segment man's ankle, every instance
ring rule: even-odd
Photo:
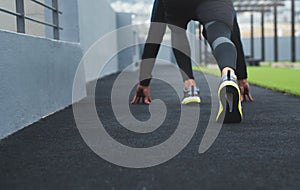
[[[229,70],[230,71],[230,75],[234,77],[235,80],[237,80],[237,75],[236,77],[235,73],[234,69],[233,69],[229,67],[226,67],[222,69],[221,74],[222,78],[225,74],[226,76]]]
[[[196,86],[196,83],[194,79],[187,79],[189,80],[185,80],[184,83],[184,88],[187,89],[192,86]]]

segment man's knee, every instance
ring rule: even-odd
[[[184,27],[182,27],[176,25],[168,24],[168,26],[172,33],[179,34],[183,34],[184,33],[185,35],[186,31]]]
[[[235,50],[235,46],[234,44],[231,40],[230,38],[231,36],[231,29],[224,23],[216,21],[214,21],[206,24],[205,23],[205,28],[207,35],[207,39],[213,50],[215,50],[220,46],[224,46],[224,45],[228,48],[234,48]]]
[[[231,29],[224,23],[216,21],[213,21],[206,24],[205,25],[205,30],[207,35],[207,39],[211,45],[216,40],[222,37],[222,40],[226,42],[232,41],[230,40],[231,34]],[[224,39],[227,38],[228,40],[228,41]],[[220,41],[220,40],[221,39],[217,40]]]

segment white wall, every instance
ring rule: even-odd
[[[100,70],[90,67],[85,67],[79,75],[82,80],[80,86],[81,90],[81,94],[77,94],[78,100],[86,96],[86,82],[95,80],[102,76],[113,73],[118,71],[118,40],[116,32],[108,38],[106,40],[105,44],[96,45],[92,50],[90,48],[97,40],[102,38],[117,28],[117,21],[116,14],[112,9],[106,0],[59,0],[59,8],[63,13],[60,17],[60,25],[63,29],[60,33],[61,40],[51,40],[52,34],[52,29],[46,29],[45,33],[48,38],[35,37],[30,35],[4,31],[0,29],[0,106],[0,139],[29,125],[52,113],[59,111],[72,103],[72,87],[75,74],[84,54],[89,54],[88,58],[84,62],[89,61],[99,65],[105,67],[104,72],[99,75]],[[45,21],[51,22],[51,14],[45,11]],[[104,62],[110,59],[109,64]],[[51,0],[44,1],[49,4]]]
[[[72,88],[75,72],[82,56],[82,51],[79,44],[62,42],[10,32],[0,31],[0,58],[0,106],[0,139],[48,115],[64,108],[72,103]],[[86,91],[85,84],[82,84],[82,91],[81,98],[86,97]],[[80,77],[85,78],[84,73],[81,73]]]
[[[99,70],[96,70],[92,67],[85,67],[86,78],[87,82],[95,80],[100,76],[103,76],[118,71],[118,61],[116,57],[112,59],[111,55],[117,52],[117,35],[111,36],[107,39],[109,43],[106,44],[105,49],[101,44],[97,44],[90,52],[89,49],[96,41],[102,38],[110,32],[114,31],[117,27],[116,20],[116,14],[111,7],[107,0],[78,0],[78,11],[80,38],[80,43],[84,53],[89,55],[87,56],[85,61],[90,62],[101,65],[101,67],[105,67],[105,72],[100,75]],[[108,65],[105,61],[111,59]]]

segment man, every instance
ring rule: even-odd
[[[149,86],[151,78],[151,73],[154,65],[155,59],[157,55],[166,30],[166,22],[164,9],[163,4],[161,0],[155,0],[153,7],[151,19],[151,23],[148,36],[142,57],[142,61],[140,69],[140,83],[137,87],[137,91],[136,94],[131,102],[133,104],[138,102],[142,98],[144,104],[150,104],[151,101],[150,96],[150,91]],[[181,43],[185,45],[186,54],[183,53],[175,48],[173,50],[176,60],[181,72],[184,84],[184,97],[181,103],[183,104],[192,103],[190,102],[200,103],[199,90],[196,86],[193,74],[191,60],[189,56],[190,54],[190,48],[188,42],[187,36],[185,34],[181,39]]]
[[[143,55],[143,60],[142,62],[140,76],[146,76],[144,79],[140,77],[140,84],[137,88],[137,92],[131,103],[135,103],[139,101],[142,97],[145,104],[150,104],[149,85],[151,76],[151,72],[154,64],[153,60],[148,61],[144,61],[145,59],[154,58],[156,57],[159,49],[159,44],[162,40],[166,27],[164,24],[158,25],[153,24],[153,22],[166,22],[165,18],[164,9],[163,5],[161,1],[156,0],[154,3],[151,20],[152,24],[151,24],[147,41],[155,42],[156,44],[146,43]],[[243,92],[247,91],[248,99],[253,100],[249,92],[249,87],[247,80],[247,76],[245,64],[243,51],[240,39],[240,35],[238,25],[236,19],[235,20],[234,31],[236,35],[233,37],[235,44],[237,44],[239,51],[239,62],[241,66],[236,69],[242,74],[238,74],[239,82],[241,89],[245,89]],[[179,66],[187,75],[190,78],[184,78],[185,89],[189,88],[190,90],[197,89],[191,71],[191,62],[186,58],[180,54],[176,56],[176,48],[174,48],[174,52]],[[179,21],[174,23],[182,28],[186,29],[187,22],[194,16],[187,15],[180,15],[183,17],[178,17]],[[186,52],[190,53],[189,46],[187,41],[186,34],[181,33],[176,38],[181,45],[184,44],[184,48]],[[185,101],[186,98],[192,102],[199,102],[188,94],[184,98],[182,102],[183,104],[190,101]],[[180,33],[180,30],[173,28],[172,35],[178,32]],[[187,4],[182,4],[184,8]],[[204,33],[207,38],[205,29]],[[174,46],[174,40],[172,40],[173,44]],[[182,18],[186,18],[183,21]],[[199,100],[200,103],[200,97]]]
[[[161,0],[155,0],[152,11],[151,19],[151,23],[148,35],[142,56],[142,60],[140,73],[140,83],[137,87],[137,92],[131,103],[137,103],[143,96],[143,103],[147,104],[151,103],[149,86],[151,79],[151,72],[160,47],[160,43],[162,42],[166,29],[166,24],[164,9],[163,5]],[[246,100],[247,96],[250,101],[254,101],[250,93],[249,85],[247,79],[247,74],[245,57],[240,35],[240,30],[237,22],[237,18],[235,16],[234,23],[233,32],[231,38],[235,45],[237,49],[237,65],[236,72],[240,89],[242,94],[241,101]],[[203,30],[203,35],[205,35],[205,30]],[[143,81],[141,76],[145,76]],[[157,42],[155,43],[146,43],[148,42]]]

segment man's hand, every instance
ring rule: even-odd
[[[247,79],[241,79],[243,80],[238,80],[238,84],[241,92],[241,102],[247,99],[247,96],[249,100],[252,101],[253,101],[253,98],[250,92],[250,87],[248,82]]]
[[[150,90],[149,86],[146,86],[138,85],[136,89],[136,91],[135,95],[132,100],[131,103],[131,104],[135,104],[140,102],[141,99],[143,104],[149,105],[151,103],[150,94]]]

